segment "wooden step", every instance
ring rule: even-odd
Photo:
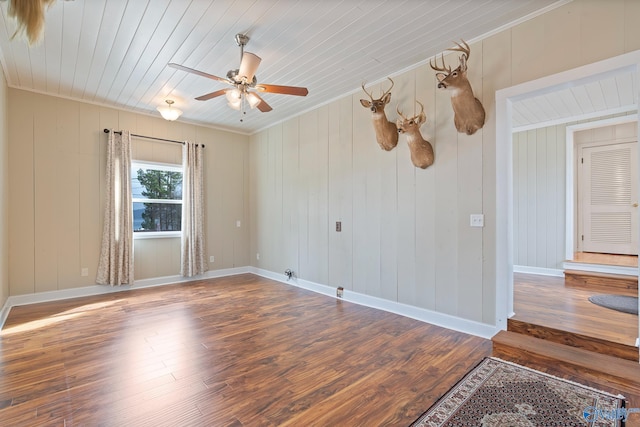
[[[537,325],[514,319],[508,319],[508,331],[514,332],[525,335],[564,345],[580,348],[602,354],[637,362],[639,358],[638,348],[632,345],[627,345],[566,331],[545,326]]]
[[[628,291],[633,290],[638,291],[638,277],[629,275],[573,270],[565,270],[565,286],[570,286],[587,288],[604,292],[612,293],[619,289]]]
[[[640,364],[635,362],[593,352],[583,349],[557,343],[509,331],[501,331],[492,338],[493,346],[493,355],[497,357],[523,364],[528,363],[547,366],[561,365],[583,378],[589,378],[595,374],[603,375],[612,384],[622,389],[631,390],[640,390]]]

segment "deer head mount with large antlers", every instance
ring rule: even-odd
[[[467,43],[462,40],[462,44],[454,42],[458,46],[447,50],[461,52],[462,54],[459,58],[459,65],[456,69],[452,70],[450,66],[446,66],[444,60],[444,54],[441,56],[442,66],[438,66],[436,57],[435,64],[430,61],[430,65],[433,70],[437,71],[436,76],[438,80],[438,88],[451,89],[451,101],[454,112],[454,123],[458,132],[470,135],[474,134],[477,130],[483,127],[485,120],[485,111],[480,101],[474,96],[472,88],[467,78],[467,64],[470,54],[470,49]]]
[[[391,94],[391,90],[394,84],[393,80],[388,78],[392,85],[384,92],[380,98],[374,99],[371,93],[367,92],[364,82],[362,86],[363,91],[369,96],[370,100],[362,99],[359,101],[365,108],[369,108],[372,113],[372,119],[377,141],[380,147],[385,151],[389,151],[397,146],[398,138],[398,134],[396,124],[387,119],[384,109],[386,105],[390,102]]]
[[[422,136],[419,129],[426,121],[426,116],[423,104],[416,100],[415,102],[421,106],[421,112],[413,117],[408,118],[404,116],[397,106],[396,110],[398,114],[402,119],[397,120],[398,133],[406,134],[408,146],[411,154],[411,161],[417,168],[425,169],[434,163],[434,153],[432,145],[426,140]]]

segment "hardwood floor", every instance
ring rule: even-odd
[[[491,342],[393,314],[353,304],[248,274],[231,277],[13,308],[0,335],[0,423],[4,426],[294,426],[407,426],[484,357],[491,354]]]
[[[492,354],[491,341],[321,295],[249,274],[13,308],[0,335],[0,426],[13,426],[408,426],[484,357]],[[640,407],[640,384],[621,383],[602,373],[582,370],[558,360],[508,350],[500,355],[505,359],[626,396],[631,407]],[[563,359],[562,351],[554,350],[557,359]]]
[[[514,276],[514,310],[516,314],[511,318],[514,320],[557,329],[634,347],[638,332],[638,316],[619,312],[598,306],[588,301],[588,297],[600,291],[564,286],[564,278],[517,273]],[[616,293],[636,296],[638,291],[630,290],[616,289]]]

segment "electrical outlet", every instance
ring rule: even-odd
[[[484,225],[484,215],[482,214],[471,214],[470,217],[470,226],[473,227],[483,227]]]
[[[258,252],[256,255],[256,259],[259,260],[260,260],[260,255]]]
[[[336,232],[341,232],[341,221],[336,221]]]
[[[239,228],[241,227],[241,222],[242,221],[238,220],[236,222],[236,227]]]
[[[81,269],[81,276],[83,277],[87,277],[89,275],[88,268],[85,267]]]
[[[215,258],[214,256],[210,256],[209,261],[210,263],[214,263],[215,259]]]

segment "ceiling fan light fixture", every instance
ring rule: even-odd
[[[168,99],[164,101],[166,102],[167,106],[162,105],[157,107],[157,109],[165,120],[171,121],[175,121],[177,119],[182,115],[182,111],[172,106],[175,101]]]
[[[235,88],[234,89],[230,89],[226,90],[225,95],[229,103],[235,103],[240,101],[241,99],[241,93],[239,89]]]
[[[228,106],[233,109],[239,111],[240,111],[242,103],[241,104],[241,100],[239,100],[235,102],[228,102]]]
[[[228,102],[229,107],[235,110],[240,110],[242,105],[242,92],[237,88],[233,88],[235,89],[230,89],[226,90],[225,95]]]
[[[244,52],[242,56],[240,67],[238,73],[238,78],[246,78],[246,82],[252,82],[259,65],[261,61],[261,58],[254,54],[248,52]]]
[[[249,91],[246,95],[246,100],[247,98],[248,103],[252,109],[256,107],[261,101],[259,97],[254,93]]]

